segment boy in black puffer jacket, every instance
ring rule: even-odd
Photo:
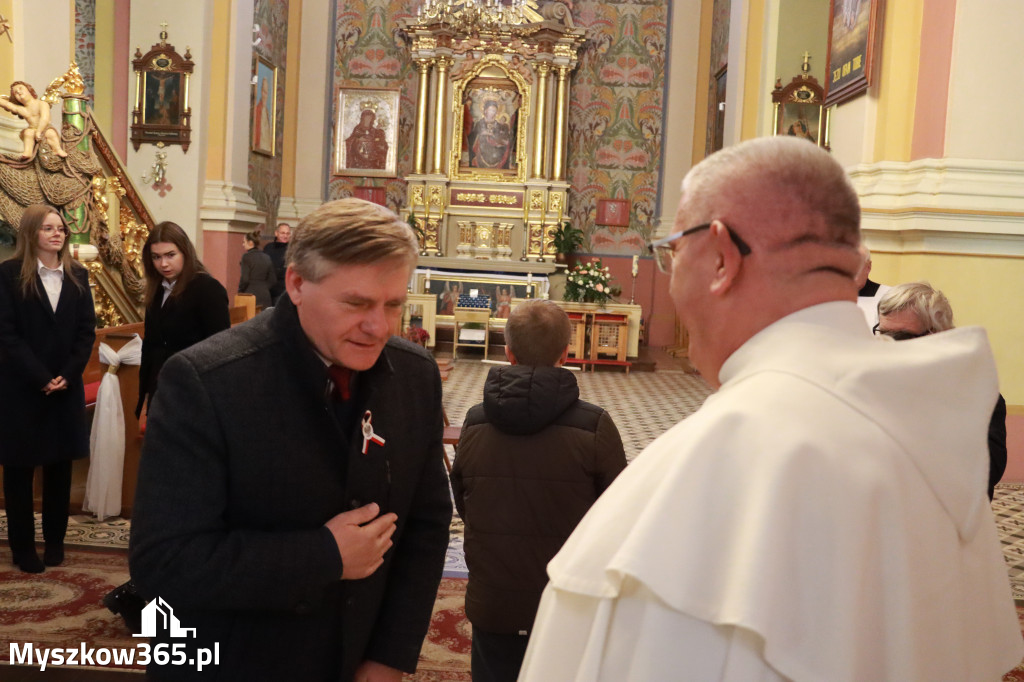
[[[590,507],[626,465],[622,443],[614,422],[604,409],[581,400],[574,373],[560,367],[567,358],[570,329],[567,314],[552,301],[534,300],[517,305],[505,325],[506,353],[512,365],[492,368],[484,387],[484,402],[471,408],[464,423],[458,452],[451,474],[456,506],[465,524],[465,550],[469,573],[465,612],[473,626],[472,675],[474,682],[500,682],[516,680],[542,592],[547,582],[546,567]]]

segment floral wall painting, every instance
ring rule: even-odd
[[[251,147],[252,151],[272,157],[275,155],[276,123],[277,69],[265,58],[257,56],[255,66],[256,75],[255,90],[255,102],[252,110],[251,133]]]
[[[462,143],[461,168],[509,171],[514,173],[517,169],[516,151],[520,96],[515,84],[506,79],[476,78],[466,87],[463,104],[464,110]]]
[[[395,177],[397,156],[399,121],[399,89],[344,88],[339,92],[334,173],[340,175]]]
[[[828,74],[826,78],[826,106],[844,102],[866,91],[871,81],[876,34],[879,28],[881,0],[831,0],[828,58]]]

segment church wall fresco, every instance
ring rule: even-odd
[[[84,94],[90,97],[94,97],[95,59],[95,27],[96,0],[75,0],[75,58],[85,86]]]
[[[566,175],[572,183],[567,218],[586,232],[593,253],[629,255],[642,251],[658,211],[658,174],[661,157],[667,39],[667,0],[636,0],[617,2],[587,0],[572,2],[575,24],[586,28],[588,40],[572,78]],[[406,187],[402,177],[413,171],[414,157],[417,73],[395,24],[398,19],[413,16],[420,1],[356,0],[338,3],[335,28],[334,103],[341,87],[401,87],[397,170],[399,178],[329,177],[328,198],[350,196],[355,186],[373,183],[387,188],[387,202],[392,208],[405,205]],[[597,228],[594,223],[599,198],[627,198],[634,204],[629,228]]]
[[[573,76],[569,120],[568,178],[572,184],[568,201],[570,219],[587,233],[594,254],[629,255],[642,253],[658,214],[659,167],[662,155],[668,8],[665,0],[617,2],[586,0],[574,3],[573,14],[576,24],[587,29],[588,40],[580,54],[580,64]],[[629,227],[596,227],[597,200],[602,198],[627,199],[633,204]]]
[[[254,8],[254,23],[261,27],[257,36],[262,39],[254,48],[254,53],[268,60],[277,68],[275,146],[276,154],[272,157],[249,151],[248,181],[251,195],[260,210],[267,213],[267,225],[262,232],[263,239],[272,240],[281,196],[283,162],[282,158],[284,121],[287,39],[288,0],[256,0]],[[250,102],[250,112],[255,108],[256,94],[254,88]],[[252,134],[250,129],[249,140]]]

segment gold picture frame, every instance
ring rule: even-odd
[[[277,87],[278,68],[265,58],[256,54],[254,61],[253,103],[250,113],[250,151],[271,157],[276,155]]]
[[[873,78],[873,68],[876,43],[880,39],[881,9],[884,0],[831,0],[829,25],[826,88],[824,102],[826,106],[843,103],[859,95],[867,90]]]
[[[400,116],[400,93],[399,89],[343,88],[338,93],[333,174],[364,177],[397,177],[397,153]]]
[[[524,281],[523,276],[494,277],[480,276],[440,270],[431,270],[428,279],[425,271],[418,269],[414,273],[413,292],[421,294],[433,294],[436,298],[435,320],[446,322],[454,322],[454,309],[459,293],[467,293],[472,289],[478,289],[482,295],[490,296],[491,302],[492,321],[503,325],[508,313],[500,308],[506,304],[510,311],[512,299],[538,298],[543,292],[541,286],[547,281],[546,275],[534,275],[531,280]],[[499,289],[505,291],[498,293]]]
[[[450,180],[466,180],[523,183],[526,179],[529,143],[527,136],[531,87],[522,75],[505,65],[501,55],[487,55],[455,85],[453,95],[453,130],[449,169]],[[470,146],[477,133],[477,124],[484,122],[489,102],[495,102],[494,120],[508,127],[508,162],[500,165],[508,167],[487,167],[485,162],[471,165]]]

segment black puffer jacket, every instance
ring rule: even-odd
[[[570,371],[553,367],[516,366],[492,368],[485,383],[484,402],[468,411],[451,476],[456,506],[465,523],[465,552],[470,575],[466,598],[466,614],[475,627],[494,633],[526,633],[531,629],[542,591],[547,582],[546,566],[600,494],[607,488],[626,464],[621,438],[611,418],[604,409],[580,400],[576,379]]]

